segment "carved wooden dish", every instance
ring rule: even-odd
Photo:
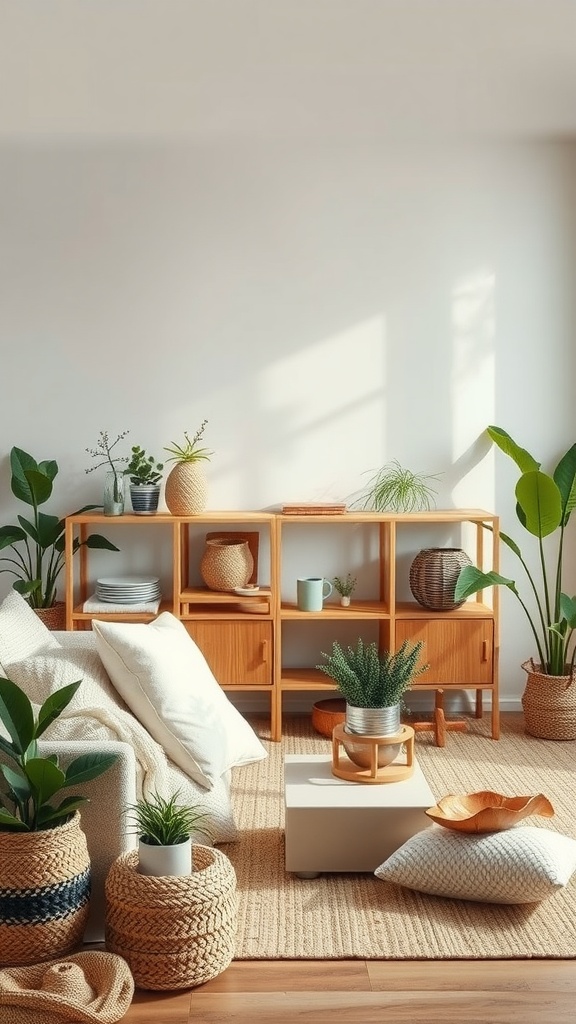
[[[555,812],[549,800],[543,795],[509,797],[490,791],[482,791],[469,794],[450,794],[442,798],[437,805],[426,810],[426,814],[437,823],[445,827],[463,832],[480,833],[504,830],[516,824],[524,818],[531,815],[539,815],[551,818]]]

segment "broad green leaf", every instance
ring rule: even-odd
[[[11,455],[12,477],[11,484],[14,495],[26,504],[33,506],[41,505],[49,499],[52,493],[53,487],[52,479],[47,475],[39,470],[35,463],[33,467],[27,468],[22,467],[21,460],[15,459]]]
[[[22,541],[25,539],[26,535],[21,527],[13,526],[5,526],[0,529],[0,550]]]
[[[5,764],[0,764],[0,770],[9,785],[18,799],[24,801],[30,800],[31,795],[31,788],[28,779],[21,771],[12,769],[11,767]]]
[[[80,679],[59,689],[50,695],[42,705],[38,714],[38,722],[35,734],[36,738],[40,737],[46,730],[49,726],[62,712],[69,704],[81,684],[82,680]]]
[[[66,770],[64,788],[68,788],[75,785],[89,781],[101,775],[117,761],[117,755],[113,754],[93,753],[94,754],[82,755],[72,761]]]
[[[553,477],[559,489],[561,495],[564,521],[566,524],[572,511],[576,506],[576,443],[571,447],[562,458],[554,471]]]
[[[492,586],[501,585],[505,586],[517,594],[515,582],[493,571],[486,573],[474,566],[465,566],[461,571],[456,584],[454,595],[455,602],[466,600],[466,599],[481,590],[487,589]]]
[[[113,551],[119,551],[119,548],[102,535],[93,534],[87,536],[85,543],[86,547],[93,549],[103,549]]]
[[[62,533],[62,521],[56,516],[39,513],[38,518],[38,538],[40,545],[43,549],[47,549],[53,545]]]
[[[58,472],[58,464],[53,460],[47,460],[41,461],[38,465],[38,469],[51,480],[54,480]]]
[[[53,762],[43,758],[36,758],[27,762],[24,769],[36,796],[36,800],[38,804],[44,803],[62,789],[65,777],[63,772]]]
[[[560,596],[560,608],[563,618],[567,621],[568,625],[571,629],[576,629],[576,596],[570,597],[563,593]]]
[[[0,808],[0,827],[5,826],[9,826],[13,829],[21,831],[29,831],[29,827],[18,818],[17,818],[6,809],[4,808]]]
[[[7,678],[0,678],[0,719],[8,732],[18,754],[23,754],[34,737],[34,719],[32,706],[28,697],[17,685]]]
[[[60,818],[66,817],[82,805],[89,801],[85,797],[78,795],[72,795],[65,798],[57,807],[53,807],[47,804],[40,808],[38,814],[38,826],[41,827],[52,821],[58,820]]]
[[[38,537],[37,530],[35,524],[31,522],[24,517],[19,514],[17,517],[20,524],[26,535],[32,539],[36,544],[38,541]]]
[[[562,504],[560,492],[552,477],[539,471],[524,473],[517,482],[515,491],[517,500],[523,514],[523,524],[527,531],[538,538],[543,538],[553,533],[559,527],[562,520]]]
[[[517,464],[522,473],[530,471],[537,471],[541,466],[528,451],[518,446],[509,434],[501,428],[494,426],[489,426],[486,431],[494,443]]]
[[[16,580],[13,584],[13,589],[22,595],[30,594],[41,586],[41,579],[31,581],[23,580]]]
[[[522,560],[522,555],[521,550],[514,540],[508,535],[502,531],[501,531],[499,535],[500,540],[505,544]]]

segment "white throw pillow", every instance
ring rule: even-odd
[[[180,621],[168,611],[148,624],[93,621],[93,627],[99,653],[110,678],[127,705],[165,751],[168,757],[192,778],[210,789],[224,772],[234,767],[251,763],[264,758],[267,752],[249,724],[228,699],[214,677],[203,655]]]
[[[4,599],[0,606],[0,664],[6,672],[10,664],[37,653],[41,650],[49,648],[57,648],[59,645],[53,634],[40,619],[24,598],[16,591],[12,590]]]
[[[482,834],[464,834],[435,825],[412,837],[375,870],[377,878],[429,894],[475,901],[508,904],[521,904],[541,901],[566,885],[576,868],[576,840],[551,830],[533,826],[519,826],[499,832]]]

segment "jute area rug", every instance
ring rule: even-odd
[[[241,836],[239,842],[222,846],[234,865],[238,878],[239,920],[236,959],[464,959],[576,957],[576,876],[566,888],[539,904],[506,906],[424,896],[379,880],[371,874],[329,874],[307,881],[284,871],[283,755],[287,753],[330,753],[330,742],[313,731],[308,716],[287,717],[282,744],[267,742],[265,726],[252,719],[270,754],[265,761],[234,772],[233,801]],[[493,741],[487,734],[487,723],[471,719],[469,733],[448,733],[446,748],[435,747],[430,733],[418,734],[415,752],[436,799],[450,792],[469,792],[490,789],[513,796],[543,792],[551,800],[556,813],[553,819],[529,818],[526,824],[545,826],[576,837],[575,742],[541,741],[524,735],[522,715],[506,715],[501,740]]]

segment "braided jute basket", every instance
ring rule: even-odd
[[[234,956],[237,919],[236,875],[228,858],[219,850],[195,844],[193,850],[194,869],[190,875],[154,877],[139,874],[137,850],[121,855],[111,867],[105,883],[106,903],[106,949],[124,958],[130,967],[137,987],[153,990],[171,990],[199,985],[218,975],[229,966]]]
[[[525,723],[525,729],[528,734],[538,738],[556,740],[576,740],[576,671],[569,675],[557,677],[542,673],[540,665],[536,665],[530,660],[521,665],[527,674],[527,683],[522,699]]]
[[[0,966],[24,965],[33,964],[73,952],[81,945],[88,915],[90,891],[90,863],[85,836],[80,827],[80,815],[77,811],[69,821],[52,829],[33,832],[0,832]]]

